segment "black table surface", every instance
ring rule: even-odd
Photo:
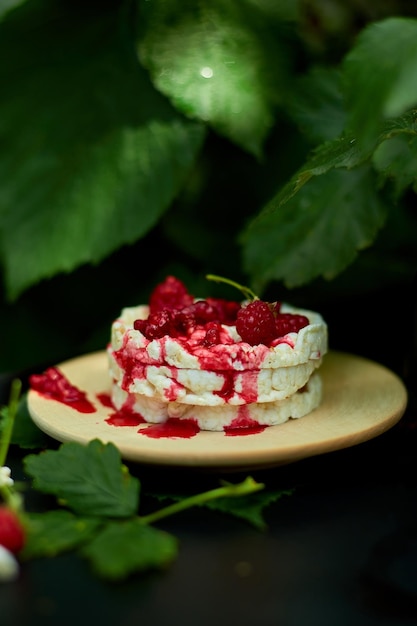
[[[72,553],[49,559],[40,559],[24,564],[18,581],[0,585],[0,626],[71,626],[90,623],[116,626],[159,625],[174,623],[183,626],[239,625],[244,626],[384,626],[417,624],[417,414],[410,406],[399,423],[383,435],[354,447],[267,470],[251,472],[252,476],[271,489],[293,489],[292,493],[269,506],[264,513],[268,528],[262,532],[238,518],[200,508],[187,511],[160,522],[159,526],[179,539],[179,556],[169,568],[132,577],[121,583],[108,583],[93,575],[87,563]],[[222,477],[238,482],[248,474],[219,475],[210,472],[132,465],[130,469],[149,491],[173,488],[180,484],[196,491],[216,486]],[[21,475],[21,459],[26,452],[12,447],[8,462],[15,476]]]

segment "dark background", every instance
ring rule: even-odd
[[[0,585],[0,626],[69,626],[77,623],[122,626],[175,623],[187,625],[296,626],[404,626],[417,623],[417,447],[416,378],[417,372],[416,325],[416,247],[398,246],[390,256],[373,253],[388,250],[391,230],[389,225],[372,250],[363,252],[349,269],[330,283],[320,280],[290,293],[280,285],[271,285],[266,296],[308,306],[321,312],[329,325],[330,348],[358,354],[382,363],[397,373],[407,385],[410,400],[407,412],[399,424],[375,440],[344,450],[254,474],[254,478],[275,489],[294,489],[294,493],[267,508],[265,516],[269,528],[263,533],[236,519],[204,510],[188,511],[164,522],[160,526],[179,537],[179,557],[168,570],[135,576],[121,584],[107,584],[91,574],[86,563],[73,554],[25,563],[18,582]],[[221,221],[218,249],[207,249],[204,255],[177,246],[170,236],[176,207],[139,243],[119,250],[98,265],[82,267],[67,275],[58,275],[29,289],[13,303],[0,295],[0,399],[7,402],[11,377],[19,374],[24,382],[31,371],[106,346],[111,322],[122,307],[144,302],[156,281],[173,272],[202,295],[213,287],[205,284],[204,275],[223,265],[235,280],[244,280],[234,235],[248,215],[227,210],[232,189],[235,204],[243,207],[261,202],[268,194],[268,171],[254,171],[252,161],[213,133],[207,143],[208,161],[218,165],[209,172],[205,201],[200,208],[199,218],[208,228]],[[305,35],[316,54],[331,57],[343,54],[355,34],[371,20],[389,15],[413,13],[410,2],[305,2]],[[222,476],[218,474],[130,465],[130,471],[140,477],[146,494],[180,485],[195,492],[216,485]],[[12,447],[9,462],[16,478],[24,478],[21,464],[24,451]],[[42,508],[47,503],[28,488],[29,505]],[[250,170],[251,182],[239,198],[240,181]],[[410,213],[415,214],[415,196],[405,199]],[[293,134],[288,122],[288,138]]]

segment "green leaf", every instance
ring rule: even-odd
[[[346,121],[346,114],[341,85],[341,73],[339,69],[314,66],[308,73],[297,80],[292,94],[286,106],[286,110],[289,116],[297,123],[304,135],[316,144],[332,140],[342,134]]]
[[[53,510],[42,513],[25,513],[26,544],[19,556],[25,560],[43,557],[53,557],[65,551],[73,550],[91,539],[103,522],[94,518],[76,517],[71,512],[64,510]]]
[[[264,530],[268,527],[263,516],[264,509],[284,496],[291,494],[293,492],[287,490],[269,491],[264,490],[254,493],[250,495],[233,498],[228,497],[208,502],[205,504],[208,508],[235,516],[251,524],[259,530]]]
[[[259,10],[264,13],[269,20],[274,20],[278,19],[282,21],[289,22],[293,21],[296,22],[300,19],[301,10],[299,5],[292,0],[281,0],[277,3],[276,0],[247,0],[248,4],[252,4]]]
[[[55,495],[59,501],[80,515],[115,517],[127,517],[136,513],[138,508],[140,484],[138,480],[130,475],[126,467],[122,464],[119,451],[112,443],[104,444],[96,439],[84,445],[72,441],[62,444],[58,450],[49,450],[36,455],[26,456],[24,460],[25,471],[32,476],[34,488],[42,492]]]
[[[323,175],[333,169],[343,168],[349,170],[372,160],[374,149],[387,140],[400,135],[408,135],[412,137],[417,135],[417,111],[411,111],[404,115],[386,122],[378,136],[375,147],[366,149],[350,134],[345,134],[331,141],[327,141],[317,147],[309,158],[280,190],[264,209],[261,215],[274,210],[291,199],[308,181],[314,177]]]
[[[285,89],[288,61],[290,54],[276,21],[272,30],[266,13],[246,0],[215,0],[208,3],[196,3],[192,0],[167,0],[163,2],[142,2],[142,12],[139,19],[141,28],[138,49],[140,60],[148,69],[157,88],[171,99],[175,106],[186,115],[210,124],[215,130],[246,150],[259,156],[266,136],[274,121],[274,108]]]
[[[174,111],[166,99],[156,92],[143,68],[137,63],[129,15],[124,3],[107,3],[98,11],[86,5],[41,0],[28,3],[9,13],[0,24],[0,56],[9,60],[0,66],[0,82],[7,86],[0,98],[0,253],[4,267],[4,277],[9,299],[14,298],[33,283],[61,272],[67,272],[82,264],[98,262],[123,245],[133,243],[145,235],[157,222],[179,192],[201,147],[205,134],[203,126],[185,119]]]
[[[29,0],[1,0],[0,9],[0,22],[6,14],[11,10],[28,1]]]
[[[239,498],[256,492],[263,489],[264,485],[255,481],[252,477],[248,476],[245,480],[237,484],[226,482],[220,487],[186,497],[170,496],[176,502],[140,518],[143,523],[149,524],[162,519],[166,517],[195,506],[200,506],[212,501],[223,498]]]
[[[320,176],[336,168],[352,169],[369,159],[369,153],[363,151],[358,144],[355,139],[349,136],[342,136],[334,140],[326,142],[316,148],[311,157],[291,178],[265,208],[263,212],[267,213],[279,206],[289,201],[294,195],[298,193],[307,182],[314,177]]]
[[[374,176],[367,166],[352,171],[334,170],[311,180],[293,197],[286,203],[280,206],[273,201],[267,212],[252,223],[242,238],[244,259],[247,272],[252,275],[257,289],[272,279],[281,280],[289,287],[302,285],[320,276],[330,279],[342,271],[354,260],[358,251],[370,245],[384,222],[386,215],[386,207],[376,192]]]
[[[351,129],[364,144],[371,144],[377,140],[381,125],[385,119],[399,115],[417,104],[417,20],[411,18],[394,17],[368,25],[358,36],[355,45],[345,58],[344,67],[347,106],[349,113],[349,122]]]
[[[372,176],[366,163],[372,163],[374,151],[370,148],[364,149],[355,138],[347,134],[334,140],[325,142],[314,150],[311,157],[277,193],[241,234],[239,239],[243,249],[243,263],[252,280],[256,291],[261,292],[269,280],[276,279],[282,280],[289,288],[305,284],[319,276],[330,279],[336,276],[354,260],[358,251],[372,244],[385,219],[386,207],[376,192],[377,185]],[[378,136],[376,147],[395,137],[415,137],[417,133],[416,110],[387,121]],[[358,202],[353,199],[353,193],[357,194]],[[325,177],[322,182],[314,179]]]
[[[404,136],[395,136],[390,140],[383,143],[378,147],[373,156],[373,163],[376,169],[381,174],[382,182],[386,179],[392,180],[397,198],[410,186],[417,192],[417,138],[412,139]]]
[[[176,504],[167,507],[142,518],[145,521],[163,518],[158,514],[162,511],[173,509],[177,512],[186,508],[191,501],[193,506],[205,507],[235,516],[246,521],[261,530],[265,529],[266,525],[263,516],[263,510],[272,503],[291,492],[282,490],[276,491],[265,491],[263,483],[258,483],[248,476],[243,482],[235,484],[224,481],[222,487],[213,490],[205,491],[196,495],[153,493],[152,496],[160,501],[173,500]]]
[[[90,562],[95,572],[101,576],[111,580],[121,580],[133,573],[155,568],[165,568],[177,557],[178,543],[176,538],[167,533],[142,524],[137,518],[116,523],[110,523],[87,545],[82,549],[82,553]]]

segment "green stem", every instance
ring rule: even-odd
[[[219,276],[211,274],[206,275],[206,279],[211,280],[215,282],[221,282],[227,284],[236,288],[240,290],[243,294],[246,299],[253,300],[259,300],[259,298],[251,289],[236,282],[232,280]]]
[[[151,524],[164,518],[192,507],[201,505],[213,500],[225,497],[233,497],[251,494],[264,488],[264,484],[255,482],[251,477],[247,477],[243,482],[236,485],[227,484],[221,487],[189,497],[158,510],[148,515],[139,517],[142,523],[147,524]]]
[[[11,439],[15,418],[17,413],[20,394],[22,385],[20,380],[16,379],[12,381],[9,403],[7,409],[7,414],[0,442],[0,467],[5,465],[6,460]]]

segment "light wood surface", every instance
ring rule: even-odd
[[[124,459],[140,463],[238,471],[254,468],[271,467],[355,445],[380,435],[398,422],[406,409],[407,395],[403,382],[390,370],[372,361],[351,354],[331,352],[326,356],[320,370],[323,382],[323,399],[320,407],[305,417],[266,429],[258,434],[230,437],[223,433],[201,432],[189,439],[166,438],[154,439],[138,434],[138,427],[114,427],[105,422],[112,410],[101,405],[96,396],[109,391],[106,352],[96,352],[57,365],[71,383],[87,392],[90,400],[97,408],[96,413],[82,414],[58,402],[44,397],[32,390],[28,393],[28,407],[32,418],[39,428],[58,441],[77,441],[83,443],[95,438],[116,444]]]

